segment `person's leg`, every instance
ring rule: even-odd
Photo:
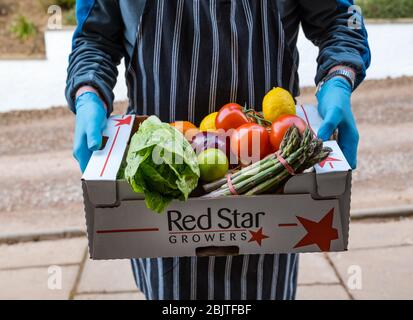
[[[289,254],[271,255],[248,255],[213,257],[193,257],[171,258],[139,259],[132,259],[132,268],[137,286],[145,295],[149,299],[198,300],[214,300],[218,299],[231,300],[237,299],[248,300],[291,300],[295,298],[297,282],[298,262],[298,254]]]
[[[276,290],[276,294],[274,299],[281,300],[293,300],[295,297],[296,288],[297,284],[298,266],[298,254],[278,254],[278,268]]]
[[[131,259],[131,266],[137,288],[143,293],[148,300],[176,300],[180,299],[180,295],[181,287],[185,287],[185,283],[183,286],[180,282],[180,278],[178,275],[180,269],[183,269],[185,274],[185,268],[180,265],[184,264],[182,260],[179,264],[179,261],[184,258],[139,258],[135,259]]]
[[[293,271],[293,280],[292,285],[293,287],[291,299],[294,300],[296,299],[297,287],[298,279],[299,261],[299,254],[296,254],[296,261],[295,268]]]

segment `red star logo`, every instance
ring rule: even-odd
[[[270,237],[264,234],[263,233],[263,229],[262,227],[257,231],[249,231],[251,234],[251,238],[248,242],[256,241],[260,246],[263,239],[269,238]]]
[[[322,169],[327,162],[328,162],[331,168],[333,169],[334,167],[332,162],[336,161],[340,161],[342,160],[331,157],[327,157],[326,159],[319,163],[319,165]]]
[[[118,123],[114,126],[117,127],[123,125],[130,125],[132,117],[130,116],[125,117],[127,118],[119,119],[115,119],[113,120],[117,122]]]
[[[293,247],[296,248],[301,247],[313,244],[315,244],[319,247],[321,251],[330,251],[330,245],[332,240],[338,239],[338,232],[336,228],[332,228],[333,219],[334,215],[334,207],[318,222],[313,221],[297,216],[297,218],[306,230],[307,234]]]

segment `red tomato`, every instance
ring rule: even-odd
[[[280,145],[285,134],[288,129],[294,124],[299,130],[302,134],[305,130],[307,126],[305,121],[299,117],[294,115],[283,115],[279,117],[272,123],[270,137],[270,142],[275,151],[279,150]]]
[[[219,111],[215,120],[216,129],[222,129],[226,131],[231,129],[235,129],[244,124],[249,123],[249,119],[244,113],[241,106],[235,103],[230,103],[223,106]]]
[[[269,135],[267,129],[262,126],[255,123],[249,123],[241,126],[236,129],[232,134],[230,140],[231,147],[231,151],[236,155],[237,155],[241,163],[246,165],[257,161],[263,158],[270,153],[270,148]]]

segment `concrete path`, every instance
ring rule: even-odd
[[[299,283],[297,299],[413,299],[413,272],[411,268],[413,264],[413,219],[360,222],[353,222],[351,227],[349,252],[339,253],[301,254]],[[0,299],[145,299],[136,289],[128,260],[96,261],[90,260],[87,255],[87,245],[85,237],[65,240],[35,242],[0,246]]]

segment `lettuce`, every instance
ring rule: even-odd
[[[178,130],[166,123],[162,123],[156,116],[151,116],[140,125],[139,129],[132,137],[126,159],[126,166],[124,170],[124,177],[128,182],[133,190],[138,193],[144,193],[145,197],[146,206],[153,211],[160,213],[164,210],[173,199],[178,199],[183,201],[187,200],[189,195],[197,186],[200,174],[199,167],[196,155],[190,144]]]

